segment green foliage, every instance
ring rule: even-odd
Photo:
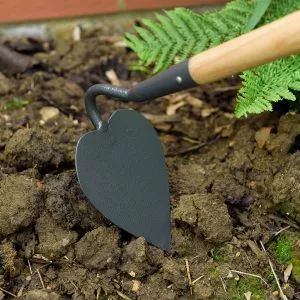
[[[210,267],[206,269],[206,272],[209,274],[210,278],[214,278],[212,279],[218,278],[219,280],[220,273],[221,273],[219,268],[217,267]]]
[[[4,109],[7,110],[14,110],[19,109],[29,104],[29,101],[26,99],[24,99],[14,96],[12,100],[5,103],[4,105]]]
[[[247,1],[243,0],[237,0],[226,5],[224,9],[220,11],[205,13],[201,15],[184,8],[177,8],[173,10],[165,12],[165,15],[160,14],[156,14],[157,22],[147,19],[142,20],[143,27],[139,26],[135,28],[138,35],[126,33],[126,45],[135,51],[140,59],[139,65],[154,66],[153,74],[166,68],[171,64],[184,60],[193,55],[231,39],[240,35],[243,29],[246,25],[256,4],[256,0]]]
[[[254,28],[255,28],[262,18],[266,11],[270,5],[271,4],[271,0],[262,0],[257,3],[252,15],[243,31],[243,33],[249,32],[250,31]]]
[[[279,236],[276,240],[275,246],[274,249],[274,254],[276,258],[279,262],[285,263],[289,263],[291,261],[292,257],[292,248],[293,241],[289,236],[285,235],[283,236]]]
[[[287,232],[281,236],[277,237],[274,244],[272,245],[270,249],[274,256],[279,262],[283,264],[284,269],[289,263],[293,264],[293,276],[296,281],[300,281],[300,244],[299,246],[300,237],[299,233]]]
[[[243,82],[243,86],[240,90],[237,97],[236,115],[237,117],[246,116],[250,113],[260,113],[264,111],[272,111],[272,103],[277,102],[284,99],[294,101],[296,100],[295,91],[300,91],[300,55],[295,55],[272,62],[262,66],[257,67],[251,70],[245,71],[241,76]],[[288,0],[284,1],[276,0],[272,0],[271,4],[262,20],[261,25],[271,22],[296,10],[300,9],[300,0]]]
[[[264,111],[272,111],[272,103],[285,99],[295,101],[296,97],[292,91],[300,91],[300,54],[279,60],[273,62],[244,72],[241,76],[243,80],[243,86],[239,91],[236,109],[236,113],[237,117],[245,116],[249,113],[260,113]]]
[[[264,0],[236,0],[227,4],[223,10],[201,14],[197,14],[187,9],[179,8],[170,11],[166,11],[164,15],[156,14],[157,21],[147,20],[142,20],[143,27],[136,27],[137,35],[126,34],[126,45],[138,54],[139,61],[136,67],[153,67],[153,73],[159,72],[172,64],[184,60],[193,55],[231,39],[240,35],[245,31],[256,25],[260,26],[269,23],[294,11],[300,9],[300,0],[274,0],[270,1]],[[272,111],[272,103],[285,99],[295,101],[296,97],[295,91],[300,91],[300,55],[295,55],[244,72],[241,76],[243,83],[237,97],[236,116],[241,117],[253,113],[259,113],[265,111]]]
[[[252,293],[251,298],[252,299],[265,299],[266,295],[264,288],[261,283],[260,279],[251,277],[240,277],[240,278],[237,282],[235,279],[231,279],[226,282],[227,288],[228,293],[230,294],[232,299],[236,300],[245,299],[244,295],[245,293],[250,291]]]
[[[224,248],[220,247],[216,249],[213,252],[212,257],[215,262],[223,262],[224,260],[224,258],[226,254],[226,250]]]
[[[212,252],[212,257],[215,262],[223,262],[228,261],[229,257],[232,255],[230,247],[228,245],[224,245],[222,246],[218,246],[210,252]]]

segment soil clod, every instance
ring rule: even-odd
[[[218,198],[214,195],[202,194],[196,194],[192,195],[180,196],[179,205],[174,209],[173,216],[175,221],[184,223],[190,225],[198,236],[203,236],[206,241],[217,243],[228,241],[232,238],[232,225],[226,205]]]
[[[76,260],[82,264],[89,269],[95,269],[100,270],[107,266],[113,266],[117,264],[119,260],[121,252],[120,248],[118,246],[120,237],[118,229],[114,227],[104,227],[102,226],[92,231],[87,233],[77,242],[75,246],[75,250]]]
[[[24,128],[17,131],[7,143],[5,149],[5,154],[8,162],[10,166],[14,166],[18,169],[37,168],[39,169],[47,167],[56,166],[62,161],[62,154],[59,153],[57,141],[56,141],[54,136],[47,131],[30,128]]]
[[[0,237],[6,236],[18,230],[31,224],[35,220],[42,205],[41,196],[37,186],[37,181],[24,175],[15,175],[4,176],[0,182]]]

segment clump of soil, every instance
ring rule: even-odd
[[[62,156],[59,152],[57,143],[54,136],[48,132],[44,130],[39,130],[31,128],[26,128],[17,130],[11,138],[6,145],[5,150],[6,160],[10,166],[14,166],[18,169],[39,168],[43,168],[48,167],[52,165],[57,166],[62,160]]]
[[[87,202],[79,186],[74,169],[70,171],[64,171],[57,175],[49,174],[44,178],[44,189],[45,207],[50,213],[53,219],[59,224],[65,228],[70,229],[77,226],[85,230],[94,229],[108,222],[103,217],[89,202]],[[64,219],[64,223],[60,221]]]
[[[118,246],[119,241],[120,237],[117,228],[109,227],[99,227],[92,231],[85,234],[78,242],[75,246],[75,250],[76,260],[89,269],[95,269],[100,270],[105,267],[109,266],[113,266],[118,262],[121,252]]]
[[[296,152],[287,159],[286,164],[274,177],[272,184],[273,190],[272,188],[271,194],[273,202],[277,205],[281,211],[285,214],[291,215],[294,219],[300,223],[300,172],[298,168],[300,161],[300,153]]]
[[[15,232],[21,228],[30,225],[37,217],[42,205],[40,192],[38,189],[37,181],[24,175],[14,174],[9,175],[3,175],[0,184],[0,236],[4,237]]]
[[[203,236],[206,241],[217,243],[221,243],[232,240],[232,225],[226,205],[216,197],[212,195],[196,194],[192,195],[181,196],[178,205],[173,212],[175,222],[181,222],[190,225],[192,229],[199,236]]]
[[[113,36],[102,30],[83,30],[80,41],[60,39],[49,41],[16,40],[6,41],[7,46],[27,54],[34,62],[30,69],[16,75],[0,74],[0,275],[0,299],[61,299],[87,300],[98,299],[160,299],[169,300],[204,299],[244,299],[250,292],[253,299],[278,299],[278,289],[268,262],[268,253],[287,299],[299,299],[299,247],[300,205],[299,200],[300,160],[299,155],[300,113],[288,113],[279,106],[274,113],[237,120],[233,114],[235,94],[239,81],[237,77],[144,103],[122,103],[99,96],[99,103],[105,119],[117,108],[134,108],[151,121],[157,130],[164,148],[169,174],[172,215],[172,252],[167,253],[150,245],[141,237],[133,237],[109,222],[89,203],[81,191],[76,176],[74,162],[75,148],[80,136],[93,128],[84,111],[84,91],[94,83],[116,83],[129,87],[146,77],[128,69],[136,56],[116,42],[123,36]],[[7,109],[6,105],[14,97],[27,100],[26,104],[14,109]],[[294,265],[289,277],[284,281],[285,270],[290,264]],[[262,131],[269,133],[260,141]],[[293,239],[284,239],[285,235],[292,235]]]
[[[36,222],[35,230],[38,236],[39,243],[37,248],[37,252],[41,254],[50,259],[58,258],[65,254],[66,254],[68,246],[75,243],[76,239],[77,241],[78,234],[74,231],[67,230],[63,228],[53,219],[49,213],[45,212],[39,218]]]

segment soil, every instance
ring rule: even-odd
[[[30,57],[34,64],[24,72],[12,75],[8,72],[0,75],[0,253],[0,299],[54,300],[65,299],[87,300],[96,299],[171,299],[251,299],[276,299],[280,294],[269,264],[270,258],[287,299],[300,299],[300,269],[295,262],[293,272],[284,282],[284,272],[290,261],[281,261],[275,250],[279,238],[289,234],[296,236],[291,261],[300,263],[300,141],[300,114],[287,111],[285,104],[276,107],[274,112],[239,120],[233,114],[236,93],[240,83],[237,77],[143,103],[123,103],[102,97],[99,103],[106,119],[117,108],[134,108],[151,121],[157,130],[164,148],[170,183],[172,214],[172,253],[166,253],[149,244],[141,237],[135,238],[110,223],[86,200],[79,187],[75,174],[74,159],[76,144],[80,136],[93,128],[84,111],[84,92],[91,85],[97,83],[115,83],[128,87],[144,79],[145,75],[129,70],[136,56],[119,43],[121,36],[97,29],[81,31],[81,40],[63,39],[40,41],[29,39],[4,41],[5,46]],[[29,101],[17,106],[11,105],[13,97]]]

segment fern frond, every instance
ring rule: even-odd
[[[300,1],[298,0],[283,0],[285,1],[279,0],[272,0],[272,1],[267,11],[267,12],[263,18],[263,21],[261,25],[264,24],[269,23],[275,20],[293,12],[299,9],[300,9]]]
[[[236,0],[228,3],[223,10],[199,14],[184,8],[179,8],[156,15],[156,21],[150,20],[142,20],[143,27],[136,27],[137,35],[125,34],[126,45],[138,54],[139,60],[138,66],[153,66],[153,73],[158,73],[170,65],[184,60],[193,55],[231,39],[241,35],[249,22],[261,0]],[[267,64],[245,72],[241,76],[243,86],[239,91],[237,99],[236,116],[240,117],[252,113],[259,113],[266,110],[271,112],[273,103],[285,99],[295,101],[294,91],[300,91],[300,54]],[[259,26],[269,23],[300,8],[300,0],[272,0],[267,10],[260,19]]]
[[[294,101],[296,98],[292,91],[300,91],[300,55],[295,55],[284,59],[278,60],[268,64],[244,72],[241,76],[243,80],[243,86],[239,91],[237,101],[236,111],[235,113],[237,117],[246,116],[252,113],[260,113],[264,111],[272,111],[272,103],[285,99]]]
[[[294,91],[300,91],[300,55],[295,55],[256,68],[252,70],[245,71],[241,76],[243,86],[240,90],[237,97],[237,104],[235,113],[237,117],[247,116],[248,114],[255,113],[260,113],[264,111],[272,111],[272,103],[277,102],[284,99],[294,101],[297,99],[293,92]],[[279,0],[272,0],[272,1],[260,25],[264,25],[295,11],[300,9],[300,0],[287,0],[283,1]]]
[[[159,72],[175,62],[179,62],[191,56],[216,45],[240,35],[243,29],[247,23],[258,0],[237,0],[228,4],[220,11],[205,13],[200,15],[188,9],[182,8],[166,11],[164,15],[156,14],[156,21],[145,19],[142,20],[143,27],[136,27],[137,35],[125,34],[125,40],[127,46],[137,53],[140,65],[153,65],[154,69],[153,73]]]

